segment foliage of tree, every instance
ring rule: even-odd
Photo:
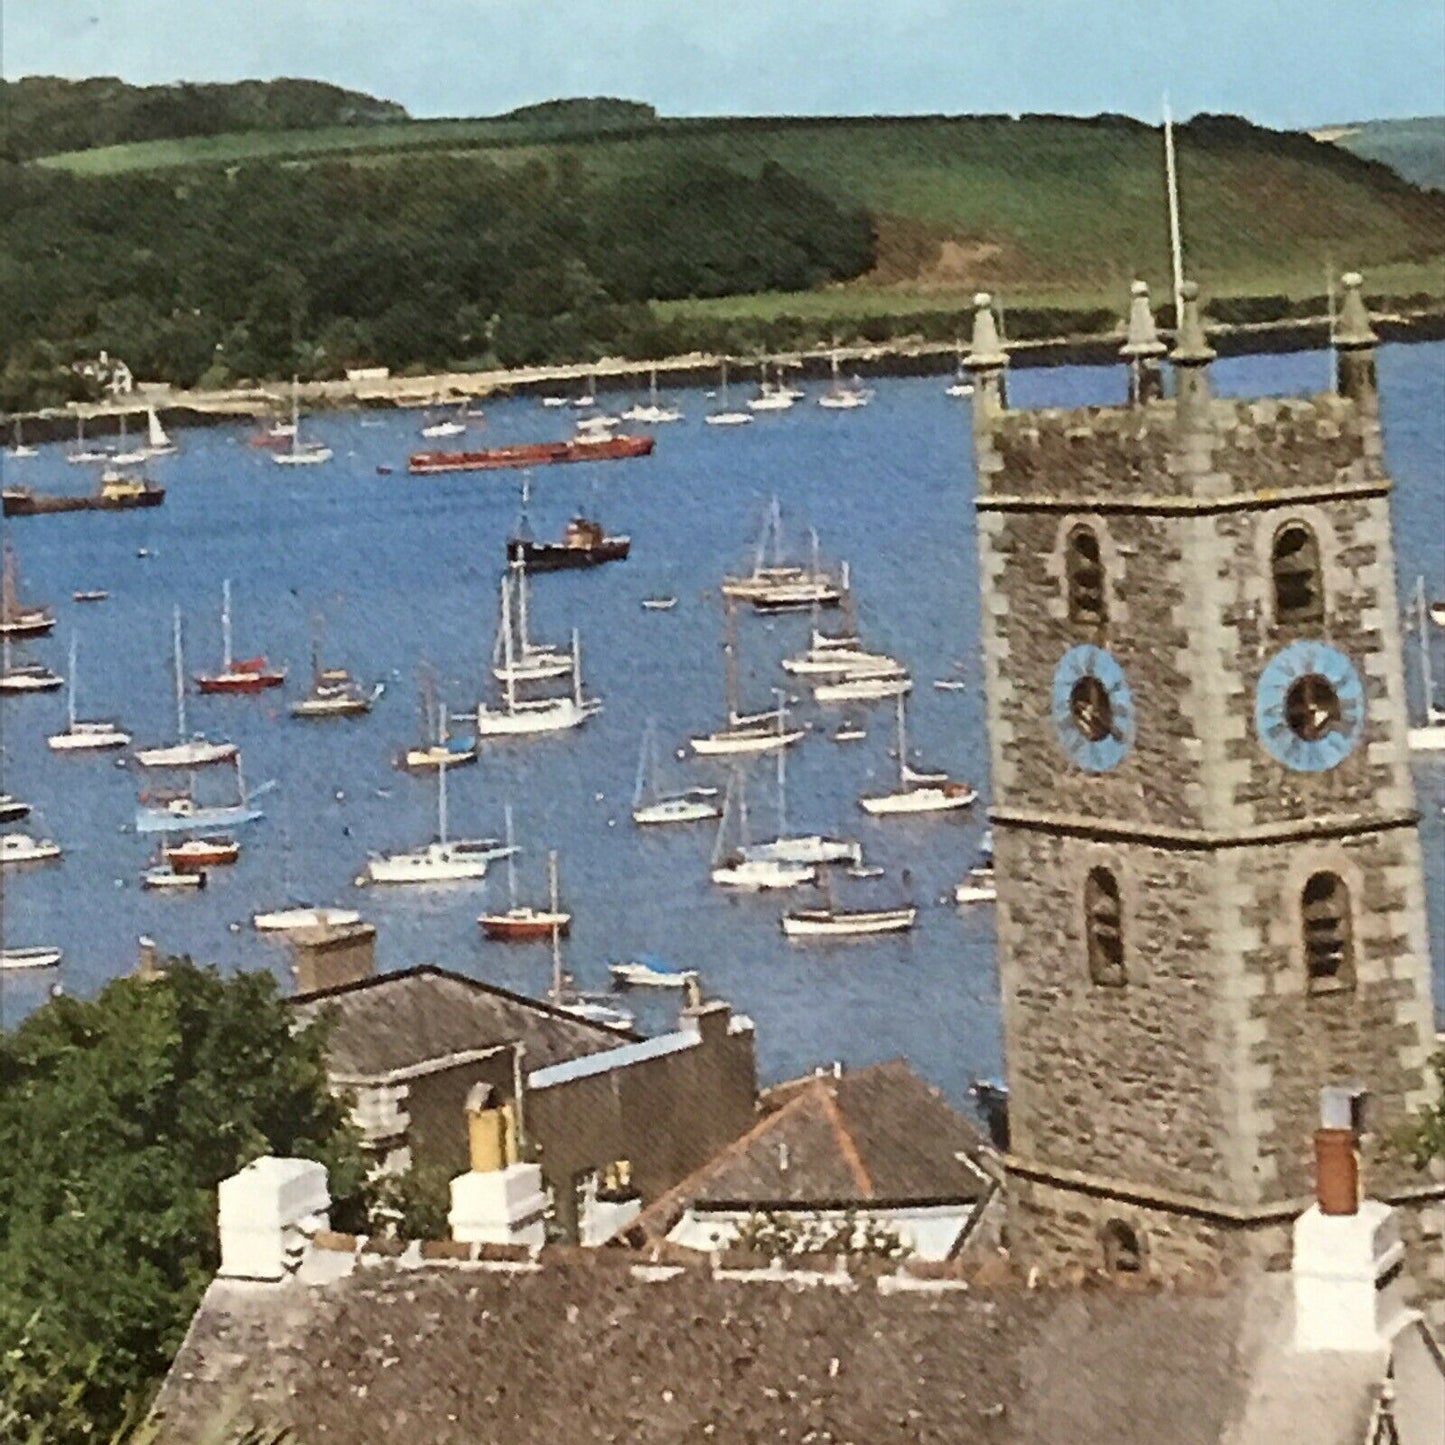
[[[1430,1065],[1435,1077],[1437,1097],[1435,1101],[1424,1106],[1393,1138],[1394,1147],[1409,1160],[1417,1170],[1426,1170],[1434,1160],[1445,1162],[1445,1048],[1441,1048],[1431,1057]]]
[[[379,1176],[368,1191],[369,1225],[373,1233],[386,1234],[405,1240],[436,1240],[450,1237],[449,1213],[451,1172],[439,1166],[415,1165],[404,1173]]]
[[[611,352],[643,355],[660,340],[648,301],[764,290],[796,290],[855,275],[872,264],[874,240],[870,220],[773,164],[755,173],[657,160],[622,171],[587,174],[571,151],[509,168],[427,154],[392,168],[336,161],[299,170],[266,164],[155,175],[133,173],[81,179],[32,167],[0,166],[0,404],[11,410],[55,392],[55,365],[105,349],[123,358],[138,376],[192,386],[217,367],[235,379],[305,374],[327,376],[364,361],[401,368],[588,359]]]
[[[316,1158],[327,1165],[340,1219],[360,1199],[365,1169],[344,1103],[326,1089],[321,1027],[293,1031],[293,1020],[269,974],[221,975],[181,961],[156,980],[118,979],[93,1000],[55,999],[0,1040],[0,1380],[0,1441],[5,1445],[104,1440],[142,1408],[148,1388],[164,1371],[218,1262],[215,1190],[220,1181],[263,1153]]]
[[[11,161],[114,144],[239,132],[283,130],[366,124],[407,119],[407,112],[398,104],[321,82],[291,79],[214,84],[131,85],[111,76],[71,80],[48,76],[34,76],[0,82],[0,105],[6,117],[4,155]]]

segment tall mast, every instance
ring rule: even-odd
[[[552,988],[551,992],[554,1002],[560,1002],[563,997],[563,976],[560,943],[560,926],[554,921],[551,930],[553,974]]]
[[[69,731],[74,733],[76,722],[76,671],[77,643],[76,634],[72,630],[69,648],[67,695],[67,712]]]
[[[787,747],[778,747],[777,752],[777,803],[778,835],[780,839],[786,836],[787,830],[786,793],[786,763]],[[779,690],[778,694],[780,709],[782,705],[782,695]]]
[[[900,692],[897,699],[897,732],[900,774],[900,789],[906,789],[908,770],[907,760],[906,709],[904,695]]]
[[[444,759],[438,767],[438,843],[445,844],[447,840],[447,780],[448,765]]]
[[[651,746],[654,723],[650,718],[645,725],[640,748],[632,805],[634,811],[640,806],[651,760]]]
[[[512,806],[508,801],[504,806],[505,839],[507,850],[507,867],[509,900],[511,908],[515,909],[517,905],[517,882],[515,862],[515,853]]]
[[[223,585],[222,629],[223,635],[223,670],[228,673],[232,670],[232,632],[230,579],[224,579]]]
[[[1433,674],[1430,655],[1429,630],[1429,618],[1423,574],[1417,579],[1416,594],[1417,625],[1418,631],[1422,681],[1425,697],[1424,725],[1429,726],[1436,721]]]
[[[1167,97],[1163,101],[1163,126],[1167,187],[1175,324],[1176,332],[1180,326],[1183,309],[1183,272],[1178,180],[1177,176],[1172,117]]]
[[[298,451],[299,443],[299,394],[298,377],[293,373],[292,396],[292,432],[290,440],[293,455]]]
[[[650,404],[655,408],[658,404],[658,372],[655,366],[650,369],[649,396]]]
[[[726,411],[728,407],[728,395],[727,360],[725,356],[721,362],[721,373],[720,396],[723,410]]]
[[[183,667],[181,631],[181,616],[179,606],[174,606],[173,611],[173,659],[178,741],[186,741],[185,689]]]
[[[735,625],[731,599],[724,597],[725,623],[725,679],[728,725],[733,726],[738,716],[738,668],[736,650]]]
[[[532,651],[529,633],[527,584],[526,570],[519,555],[512,563],[517,600],[517,639],[519,650],[524,658]]]
[[[560,898],[558,864],[558,852],[554,849],[549,851],[548,858],[549,888],[549,902],[550,910],[555,914],[560,911]]]
[[[574,628],[572,635],[573,685],[573,702],[580,713],[583,703],[580,650],[580,638],[578,630]]]
[[[514,659],[512,628],[509,574],[503,573],[501,587],[501,596],[504,672],[504,694],[507,712],[513,715],[516,702],[514,672]]]

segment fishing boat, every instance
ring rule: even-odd
[[[259,932],[285,932],[314,928],[333,928],[346,927],[361,922],[361,915],[358,911],[341,908],[298,905],[279,910],[255,913],[252,917],[252,925]]]
[[[834,349],[830,354],[831,373],[832,379],[828,391],[818,399],[818,406],[833,410],[845,410],[861,408],[871,400],[872,393],[861,386],[856,377],[851,384],[844,384],[840,377],[838,350]]]
[[[486,876],[490,863],[497,858],[509,855],[512,850],[495,839],[449,839],[447,835],[446,765],[436,769],[438,781],[438,821],[437,838],[420,849],[372,857],[367,861],[365,878],[373,884],[427,884],[482,881]]]
[[[559,541],[538,541],[531,536],[527,518],[529,483],[524,475],[518,529],[506,542],[508,564],[518,564],[529,573],[591,567],[628,557],[631,537],[608,535],[600,522],[577,515],[572,518]]]
[[[479,702],[476,711],[477,738],[519,736],[566,730],[580,726],[602,709],[601,699],[585,697],[583,691],[579,634],[573,630],[571,656],[572,688],[571,693],[525,700],[518,696],[517,656],[510,616],[510,590],[504,575],[502,591],[502,661],[499,676],[502,688],[501,706],[495,708]]]
[[[330,460],[333,455],[332,449],[321,443],[302,443],[299,422],[299,390],[298,379],[293,376],[292,391],[292,418],[288,449],[274,453],[272,460],[275,464],[291,466],[320,464]]]
[[[786,706],[779,692],[777,709],[763,713],[745,714],[740,711],[736,630],[731,603],[724,599],[725,627],[725,682],[727,721],[723,728],[707,735],[690,739],[692,750],[700,756],[759,753],[789,746],[804,736],[804,728],[788,728]]]
[[[463,434],[467,431],[466,412],[466,403],[462,402],[457,417],[426,424],[421,429],[420,435],[426,439],[446,438]]]
[[[241,852],[239,842],[227,837],[197,837],[178,842],[162,844],[162,856],[175,870],[186,871],[217,866],[230,866],[238,861]]]
[[[950,780],[946,774],[918,772],[909,766],[906,726],[906,704],[900,694],[897,705],[897,752],[899,763],[899,781],[897,790],[886,795],[860,797],[860,806],[871,815],[913,814],[957,810],[970,806],[976,799],[976,791],[965,783]]]
[[[88,464],[108,461],[112,455],[110,449],[87,445],[84,428],[84,417],[77,414],[77,430],[75,445],[66,451],[65,461],[70,464]]]
[[[384,683],[377,683],[369,690],[365,689],[343,667],[322,668],[320,660],[320,637],[313,634],[312,651],[312,678],[311,687],[305,697],[291,704],[289,711],[293,717],[319,719],[363,715],[369,712],[384,690]]]
[[[911,931],[916,922],[917,910],[914,906],[891,908],[842,908],[828,907],[791,910],[782,915],[781,925],[784,935],[791,939],[819,939],[866,936]]]
[[[108,511],[155,507],[164,503],[166,489],[144,478],[131,477],[109,469],[104,473],[97,491],[80,494],[43,493],[24,486],[7,486],[0,490],[0,509],[6,517],[29,516],[81,511]]]
[[[18,565],[13,549],[7,540],[4,547],[3,572],[0,576],[0,637],[7,639],[23,639],[47,635],[55,626],[54,612],[45,604],[26,603],[20,599]]]
[[[69,679],[67,687],[67,726],[66,731],[50,735],[46,741],[51,750],[64,752],[109,750],[127,746],[131,740],[130,734],[124,732],[114,720],[83,720],[78,718],[76,707],[77,685],[77,636],[72,632],[69,651]]]
[[[21,421],[16,417],[13,428],[13,444],[8,450],[8,455],[13,459],[29,459],[38,455],[37,449],[24,443]]]
[[[426,667],[421,670],[421,703],[422,741],[420,745],[406,750],[399,761],[404,768],[414,771],[426,771],[434,768],[459,766],[475,762],[477,757],[476,741],[450,735],[448,710],[438,699],[436,675],[433,669]]]
[[[770,412],[786,410],[794,406],[795,398],[791,392],[774,383],[769,379],[767,361],[760,363],[760,378],[758,392],[745,403],[751,412]]]
[[[259,819],[265,815],[247,793],[238,756],[234,759],[236,778],[236,799],[230,802],[208,803],[197,801],[190,786],[181,790],[163,789],[141,793],[135,817],[135,831],[143,833],[194,832],[230,829]]]
[[[1431,752],[1445,750],[1445,709],[1436,704],[1431,652],[1431,641],[1424,578],[1417,579],[1414,597],[1415,611],[1414,627],[1416,631],[1422,695],[1424,711],[1422,724],[1407,728],[1407,747],[1413,751]]]
[[[658,390],[658,371],[655,366],[650,369],[648,402],[635,404],[621,413],[622,419],[651,425],[676,422],[682,419],[682,410],[660,400]]]
[[[740,845],[736,851],[745,861],[764,861],[788,864],[817,865],[833,863],[861,864],[862,847],[856,840],[827,837],[819,834],[789,835],[786,800],[786,749],[777,751],[776,791],[777,837],[768,841]]]
[[[614,989],[638,987],[669,989],[683,989],[698,981],[699,976],[696,970],[675,970],[662,960],[645,956],[637,960],[610,964],[609,973]]]
[[[544,681],[567,675],[572,671],[572,654],[553,646],[533,642],[530,636],[527,573],[521,560],[512,560],[502,580],[502,601],[492,657],[493,675],[498,681],[518,683]],[[508,633],[515,625],[515,636]]]
[[[237,745],[227,742],[211,742],[202,735],[188,733],[186,714],[185,679],[182,645],[180,609],[173,609],[172,627],[173,677],[176,712],[176,743],[138,750],[135,756],[140,766],[158,768],[199,768],[230,761],[237,756]]]
[[[19,799],[8,793],[0,793],[0,824],[22,820],[31,813],[31,804]]]
[[[179,450],[164,429],[154,406],[147,408],[147,439],[145,450],[147,459],[163,457],[173,455]]]
[[[711,862],[711,880],[720,886],[746,891],[760,891],[785,889],[816,881],[816,866],[774,858],[751,858],[747,856],[748,826],[745,788],[740,773],[734,771],[730,779]],[[735,812],[738,820],[738,843],[731,846],[727,843],[729,819]]]
[[[27,834],[19,833],[7,833],[0,836],[0,866],[16,865],[56,860],[62,856],[62,847],[51,840],[34,838]]]
[[[572,975],[563,969],[561,950],[561,930],[554,927],[551,931],[552,955],[552,981],[546,995],[547,1001],[554,1007],[584,1021],[623,1033],[630,1033],[635,1024],[635,1019],[632,1013],[613,1004],[603,997],[578,990]]]
[[[29,946],[0,950],[0,971],[17,971],[46,970],[58,967],[64,955],[60,948],[45,946]]]
[[[562,908],[560,898],[557,853],[553,850],[548,853],[549,902],[546,908],[518,903],[515,855],[517,850],[512,846],[512,815],[510,805],[506,809],[506,832],[509,848],[507,855],[509,906],[505,911],[479,915],[478,922],[486,937],[499,941],[533,941],[569,934],[572,913]]]
[[[551,442],[513,444],[475,451],[425,451],[413,453],[408,460],[408,471],[413,475],[432,475],[453,472],[475,471],[577,462],[623,459],[648,455],[655,449],[655,438],[649,435],[614,434],[605,432],[583,433],[566,440]]]
[[[781,507],[774,496],[756,547],[751,571],[745,576],[723,578],[722,591],[726,598],[749,603],[756,611],[768,613],[838,606],[844,595],[843,583],[833,579],[819,563],[817,535],[812,533],[812,562],[808,567],[783,562]]]
[[[728,396],[728,371],[726,359],[721,362],[721,375],[718,395],[719,407],[704,417],[705,424],[715,426],[733,426],[750,424],[754,418],[749,412],[736,410],[730,406]]]
[[[814,700],[821,704],[872,701],[903,696],[912,690],[912,679],[904,667],[891,659],[885,659],[882,664],[851,669],[835,680],[817,683],[814,688]]]
[[[64,685],[64,679],[41,664],[14,660],[12,643],[6,635],[0,642],[0,694],[18,695],[56,691]]]
[[[190,891],[203,889],[207,886],[208,875],[202,868],[180,869],[166,861],[148,868],[142,875],[142,887],[148,890],[177,890]]]
[[[194,680],[201,694],[250,694],[283,685],[286,675],[285,669],[270,668],[264,655],[241,659],[234,658],[232,644],[231,580],[225,579],[222,591],[222,619],[223,659],[219,672],[197,675]]]
[[[658,775],[659,764],[655,725],[650,719],[644,730],[639,756],[631,813],[634,823],[641,826],[699,821],[718,817],[721,811],[715,788],[699,787],[665,793],[659,786]]]

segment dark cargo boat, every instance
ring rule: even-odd
[[[6,517],[91,510],[121,510],[159,506],[165,499],[165,489],[147,480],[108,473],[95,493],[69,495],[40,493],[25,487],[7,487],[0,491],[0,509]]]
[[[650,454],[656,444],[652,436],[612,435],[584,436],[564,441],[508,445],[483,450],[458,452],[428,451],[414,453],[409,457],[408,470],[412,475],[427,475],[451,472],[523,467],[570,462],[619,459]]]
[[[630,548],[630,536],[608,536],[600,522],[579,516],[571,519],[560,541],[539,541],[524,535],[509,537],[507,544],[508,562],[520,562],[526,571],[547,571],[589,567],[627,558]]]

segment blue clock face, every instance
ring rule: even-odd
[[[1059,661],[1053,676],[1051,712],[1060,743],[1073,761],[1086,771],[1096,773],[1108,772],[1119,764],[1134,743],[1135,725],[1133,696],[1121,665],[1104,648],[1086,644],[1073,647]]]
[[[1334,768],[1350,754],[1363,734],[1365,718],[1364,688],[1357,670],[1346,655],[1323,642],[1301,640],[1284,647],[1266,664],[1256,688],[1255,723],[1260,739],[1273,758],[1294,771],[1321,772]]]

